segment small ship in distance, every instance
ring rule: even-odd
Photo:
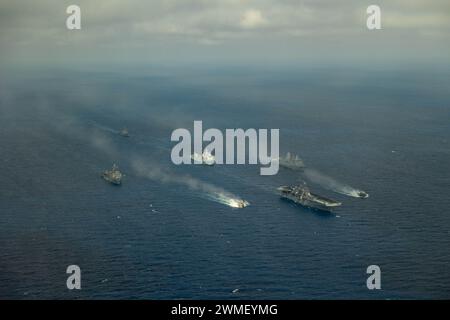
[[[303,206],[317,210],[330,212],[334,208],[341,206],[341,203],[331,199],[326,198],[310,192],[310,190],[305,186],[282,186],[278,188],[281,198],[285,198]]]
[[[283,167],[287,169],[294,170],[302,170],[306,167],[302,159],[297,155],[293,155],[289,152],[288,151],[285,157],[280,157],[276,159],[279,163],[280,167]]]
[[[123,137],[128,137],[126,138],[130,137],[129,133],[127,128],[124,128],[120,130],[119,135]]]
[[[231,207],[238,208],[244,208],[250,205],[250,203],[244,200],[238,199],[239,200],[232,199],[229,204]]]
[[[113,166],[111,170],[107,170],[102,173],[102,178],[106,181],[111,183],[112,184],[117,185],[121,185],[122,180],[123,176],[122,172],[121,172],[116,164],[113,164]]]
[[[358,197],[364,199],[369,197],[369,194],[363,191],[358,191],[357,193]]]

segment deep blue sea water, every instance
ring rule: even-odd
[[[0,298],[48,299],[119,299],[296,299],[349,298],[372,299],[450,298],[450,124],[450,72],[425,70],[295,69],[291,70],[209,69],[176,71],[148,68],[137,73],[117,72],[17,72],[0,76],[0,277]],[[259,166],[174,166],[170,160],[170,133],[177,128],[192,128],[193,120],[203,120],[204,128],[280,128],[280,151],[299,154],[308,166],[336,180],[367,191],[371,196],[364,200],[347,197],[313,184],[309,186],[316,192],[344,202],[334,215],[320,214],[282,200],[275,193],[276,186],[300,182],[301,174],[284,171],[273,177],[260,177]],[[234,209],[210,200],[204,193],[188,187],[181,181],[185,175],[231,192],[249,201],[251,205],[244,209]],[[119,188],[108,184],[99,175],[116,161],[127,176]],[[82,291],[69,291],[66,287],[66,267],[74,263],[82,269]],[[369,291],[366,287],[366,267],[379,264],[382,274],[382,290]],[[133,169],[135,159],[143,160],[151,170],[164,172],[172,179],[150,179]],[[132,137],[123,139],[116,132],[126,125]]]

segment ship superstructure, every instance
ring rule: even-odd
[[[280,193],[281,197],[291,200],[296,203],[306,207],[324,211],[330,211],[334,208],[341,206],[340,202],[320,196],[311,192],[306,186],[282,186],[277,189]]]
[[[107,181],[111,183],[116,185],[120,185],[122,180],[123,176],[122,172],[121,172],[116,164],[113,164],[113,166],[111,170],[107,170],[102,173],[102,178]]]

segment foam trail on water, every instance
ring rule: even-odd
[[[243,208],[249,205],[250,204],[246,201],[236,196],[230,194],[222,193],[212,193],[210,194],[205,194],[206,198],[211,200],[228,206],[234,208]]]
[[[352,187],[336,180],[317,171],[313,169],[305,169],[304,174],[308,180],[321,186],[324,188],[328,189],[341,194],[357,198],[361,198],[368,197],[367,193],[361,190]]]
[[[117,130],[115,130],[111,128],[100,124],[94,121],[92,121],[90,122],[94,125],[93,126],[103,131],[112,133],[117,134],[120,132]]]
[[[235,208],[243,208],[249,205],[248,202],[233,194],[217,186],[207,183],[188,175],[177,175],[164,171],[164,169],[156,165],[147,163],[142,159],[134,159],[132,166],[135,172],[140,176],[163,183],[183,185],[191,190],[199,192],[208,199]]]

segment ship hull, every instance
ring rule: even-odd
[[[109,175],[105,173],[103,173],[102,176],[103,179],[108,182],[114,185],[121,185],[121,180],[122,182],[121,178],[114,178]]]
[[[105,176],[102,176],[103,179],[108,182],[114,185],[121,185],[121,181],[117,180],[111,179]]]
[[[286,194],[282,194],[281,197],[285,200],[293,202],[296,204],[300,205],[309,209],[331,213],[334,207],[330,207],[308,200],[300,200],[298,199],[294,196]]]

